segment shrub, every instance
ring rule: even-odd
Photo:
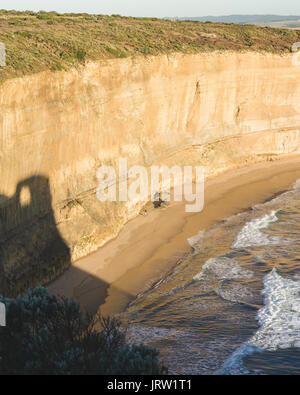
[[[75,55],[78,61],[79,60],[80,62],[84,62],[87,54],[86,50],[82,49],[77,49],[75,53]]]
[[[121,326],[121,322],[114,318],[104,318],[98,315],[94,317],[84,316],[80,311],[80,307],[75,301],[50,295],[46,289],[41,286],[33,290],[29,290],[27,296],[15,299],[8,299],[0,296],[0,301],[6,305],[7,315],[6,319],[7,327],[0,327],[0,374],[21,375],[58,375],[93,374],[97,375],[108,374],[132,375],[137,374],[164,374],[168,371],[158,362],[158,351],[141,345],[126,345],[126,332]]]
[[[127,57],[126,53],[118,49],[110,48],[112,47],[108,47],[106,48],[108,52],[116,57],[121,58],[125,58]]]

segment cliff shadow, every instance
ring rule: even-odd
[[[116,286],[114,283],[110,283],[98,277],[72,265],[72,266],[67,269],[64,274],[57,279],[48,286],[49,292],[57,296],[64,296],[79,303],[82,311],[91,314],[95,314],[100,310],[104,316],[117,314],[125,309],[132,300],[135,299],[135,295],[132,295]]]
[[[21,181],[17,184],[14,195],[10,197],[0,194],[0,294],[9,297],[15,297],[20,294],[26,294],[28,289],[41,285],[48,286],[50,293],[53,288],[50,284],[55,280],[55,290],[54,294],[66,296],[75,300],[81,304],[82,310],[91,313],[96,313],[100,305],[104,303],[111,285],[99,278],[93,276],[71,265],[71,254],[70,249],[58,230],[52,206],[52,200],[48,177],[37,175]],[[67,273],[60,280],[60,276],[65,272]],[[123,295],[131,299],[132,295]]]
[[[49,282],[63,272],[70,264],[70,250],[58,231],[52,207],[52,201],[48,178],[38,175],[22,180],[17,184],[15,193],[11,198],[0,194],[0,293],[11,298],[23,293],[28,289]]]

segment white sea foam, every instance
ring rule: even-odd
[[[296,281],[284,278],[274,269],[270,274],[265,277],[264,282],[265,287],[263,293],[265,302],[265,306],[258,312],[258,319],[261,326],[257,333],[252,337],[252,342],[259,347],[271,351],[289,348],[295,346],[299,347],[300,335],[300,281]]]
[[[300,179],[297,179],[295,183],[294,182],[293,186],[294,191],[296,189],[300,189]]]
[[[267,214],[259,218],[252,220],[246,224],[238,234],[232,246],[233,249],[243,248],[247,247],[256,246],[261,246],[265,245],[276,244],[280,242],[280,237],[271,236],[261,231],[262,229],[266,229],[272,223],[278,221],[275,210],[269,214]]]
[[[218,374],[240,374],[247,373],[243,364],[243,359],[247,356],[259,351],[273,351],[295,347],[300,348],[300,281],[296,281],[284,278],[274,269],[271,273],[266,276],[264,280],[264,288],[263,293],[265,306],[258,312],[258,318],[260,325],[259,329],[249,341],[238,348],[222,367]]]
[[[206,280],[209,278],[218,280],[229,279],[241,280],[246,279],[250,279],[254,276],[253,272],[242,268],[235,259],[232,259],[225,256],[220,256],[213,258],[209,259],[203,266],[201,272],[194,276],[194,281]]]
[[[236,303],[242,303],[250,306],[255,304],[256,300],[255,296],[250,288],[246,287],[245,285],[230,283],[223,286],[221,281],[221,283],[219,286],[215,291],[222,299]]]
[[[204,235],[204,231],[202,230],[196,235],[192,237],[187,239],[187,240],[191,247],[192,247],[197,250],[199,250],[202,244],[203,237]]]
[[[245,357],[261,351],[262,350],[250,342],[246,342],[248,343],[245,343],[234,352],[231,356],[224,364],[222,368],[222,369],[215,373],[218,375],[244,375],[248,373],[249,373],[243,363],[243,361]]]
[[[224,256],[219,256],[208,260],[203,266],[201,272],[194,276],[193,281],[203,281],[207,288],[212,290],[223,299],[235,303],[240,303],[252,305],[256,303],[256,299],[251,289],[242,284],[236,282],[251,279],[255,276],[252,271],[242,268],[235,259]]]

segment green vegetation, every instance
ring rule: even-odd
[[[7,312],[6,319],[6,327],[0,327],[0,375],[40,375],[44,374],[51,375],[101,375],[105,374],[114,375],[131,375],[166,374],[168,370],[159,364],[157,351],[142,345],[132,345],[126,344],[126,332],[121,326],[120,322],[114,318],[103,318],[98,315],[94,317],[83,317],[78,304],[71,300],[55,297],[49,294],[45,288],[39,287],[29,291],[26,297],[14,299],[6,299],[0,296],[0,301],[6,305]]]
[[[163,20],[152,18],[135,18],[129,17],[81,14],[59,14],[55,12],[22,12],[1,10],[0,15],[0,41],[6,45],[7,51],[7,66],[0,68],[0,83],[6,79],[47,70],[65,70],[83,63],[87,60],[95,60],[109,58],[123,58],[136,55],[157,55],[163,53],[180,52],[189,53],[231,50],[240,51],[248,50],[255,51],[265,51],[275,53],[288,53],[294,42],[300,41],[300,31],[277,29],[247,25],[236,25],[229,23],[206,23],[195,21]]]

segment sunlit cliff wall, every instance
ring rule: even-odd
[[[66,72],[47,72],[5,82],[0,87],[0,288],[11,295],[29,286],[47,282],[59,275],[71,262],[91,252],[116,235],[128,220],[138,214],[142,206],[122,203],[100,203],[94,195],[97,184],[96,171],[101,164],[117,165],[119,157],[128,157],[129,164],[204,165],[208,176],[252,162],[276,158],[283,154],[299,152],[300,148],[300,67],[292,66],[292,57],[267,54],[221,53],[128,58],[90,63],[83,67]]]

